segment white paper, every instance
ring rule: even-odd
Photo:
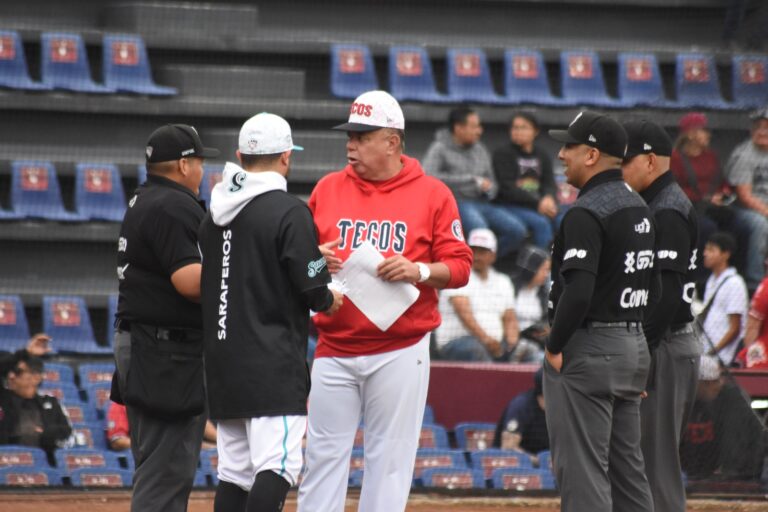
[[[370,242],[364,241],[350,256],[343,264],[342,269],[333,276],[332,286],[339,290],[375,325],[383,331],[387,331],[391,326],[418,298],[420,292],[418,288],[412,284],[405,282],[387,282],[377,276],[377,266],[385,259],[373,246]]]

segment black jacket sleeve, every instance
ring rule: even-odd
[[[564,272],[563,277],[565,281],[565,285],[556,309],[549,339],[546,344],[548,351],[554,354],[560,353],[576,329],[582,325],[589,309],[596,279],[595,275],[589,271],[577,269],[572,269]]]
[[[515,152],[511,147],[503,147],[496,150],[493,155],[492,160],[494,173],[498,186],[497,201],[503,204],[511,204],[526,207],[536,210],[538,207],[538,199],[527,191],[520,189],[517,185],[517,181],[520,175],[520,171]]]
[[[683,275],[677,272],[668,270],[663,270],[660,277],[661,281],[660,286],[661,289],[658,298],[653,307],[649,308],[643,325],[646,338],[650,348],[656,348],[660,342],[661,338],[670,326],[680,305],[680,298],[683,292]]]
[[[43,431],[40,437],[40,444],[43,449],[47,451],[51,451],[56,449],[59,442],[67,439],[72,433],[72,429],[68,419],[57,399],[53,397],[43,397],[40,404],[42,409]],[[43,407],[44,402],[51,403],[50,407]]]
[[[542,176],[540,182],[540,192],[542,197],[548,195],[556,197],[557,188],[554,176],[553,165],[551,158],[546,153],[546,152],[537,148],[536,152],[541,164]]]

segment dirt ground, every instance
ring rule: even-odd
[[[0,492],[0,512],[129,512],[130,495],[128,491],[54,492],[8,492]],[[476,498],[456,498],[438,495],[412,495],[409,501],[408,511],[419,512],[479,512],[516,509],[526,512],[550,512],[558,510],[558,500],[549,498],[516,498],[498,497]],[[768,501],[690,500],[688,509],[692,511],[745,512],[768,511]],[[190,500],[189,512],[211,512],[213,508],[213,491],[195,491]],[[291,492],[284,512],[296,512],[296,492]],[[357,510],[357,495],[350,494],[345,512],[353,512]]]

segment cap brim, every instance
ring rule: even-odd
[[[358,123],[348,123],[341,124],[333,127],[332,129],[335,130],[351,132],[369,132],[378,130],[383,128],[381,127]]]
[[[194,155],[203,158],[214,158],[219,156],[221,152],[217,149],[213,148],[205,148],[204,146],[203,151],[196,155]]]
[[[584,143],[580,141],[571,136],[567,130],[549,130],[548,133],[549,136],[556,141],[568,144],[581,144]]]
[[[304,149],[304,147],[296,145],[293,145],[291,148],[292,151],[303,151]]]

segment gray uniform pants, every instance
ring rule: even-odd
[[[650,371],[647,388],[648,397],[641,402],[642,439],[641,444],[648,479],[653,497],[656,512],[685,512],[686,498],[682,479],[679,447],[696,395],[698,376],[700,347],[691,327],[687,332],[666,336],[652,354]]]
[[[198,462],[206,419],[205,414],[173,421],[169,421],[148,415],[136,407],[126,406],[130,430],[131,448],[135,462],[135,470],[133,478],[133,492],[130,512],[186,512]],[[116,330],[114,342],[116,365],[121,378],[120,387],[124,389],[125,377],[130,366],[130,333]]]
[[[547,424],[555,473],[561,496],[561,510],[567,512],[653,512],[653,505],[640,448],[640,395],[645,388],[650,358],[645,337],[639,329],[623,327],[577,329],[563,351],[563,367],[560,374],[545,361],[543,382]]]

